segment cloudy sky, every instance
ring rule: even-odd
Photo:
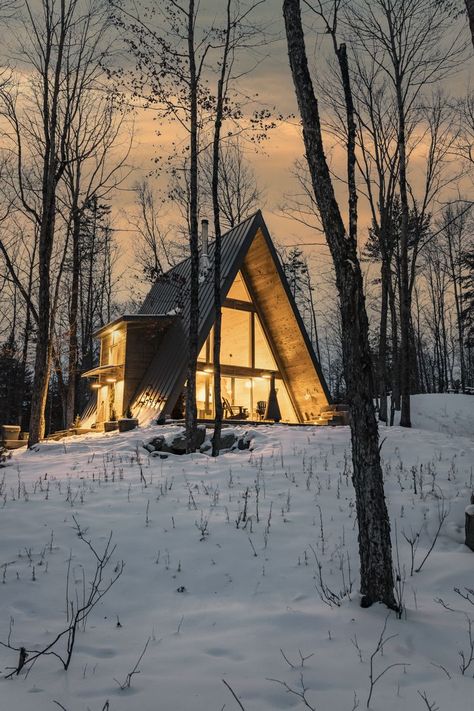
[[[249,143],[246,149],[247,157],[255,172],[263,197],[261,207],[274,238],[288,246],[299,243],[320,243],[325,241],[319,233],[284,216],[283,205],[290,203],[289,196],[298,191],[298,185],[292,174],[294,163],[304,155],[298,119],[293,116],[297,112],[287,55],[282,13],[282,0],[261,0],[252,17],[254,23],[262,28],[266,43],[254,50],[246,50],[241,54],[237,67],[244,75],[237,84],[238,92],[245,97],[246,111],[260,107],[285,116],[270,133],[267,141],[257,150]],[[157,160],[163,162],[173,149],[173,144],[177,141],[183,145],[187,139],[185,134],[179,132],[176,123],[162,122],[157,136],[156,112],[138,108],[133,117],[134,127],[134,145],[130,158],[133,169],[132,174],[114,202],[114,224],[121,249],[121,263],[125,266],[133,257],[134,237],[126,218],[133,208],[133,183],[153,171]],[[327,70],[327,60],[332,57],[332,49],[327,37],[311,24],[313,15],[305,13],[307,48],[314,79],[321,79]],[[223,21],[225,13],[225,0],[201,0],[198,21],[197,35],[205,33],[210,27]],[[471,59],[450,78],[448,90],[457,95],[464,95],[470,85],[470,75],[474,74],[474,60],[471,52]],[[335,176],[345,177],[345,150],[326,134],[326,153]],[[315,268],[322,273],[327,270],[329,255],[325,245],[306,248]],[[414,183],[421,177],[426,145],[421,142],[412,158],[412,179]],[[364,240],[370,218],[367,204],[361,196],[359,201],[360,241]],[[167,26],[167,18],[160,15],[160,9],[166,6],[166,0],[153,0],[150,6],[157,10],[154,19],[160,34]],[[165,199],[167,191],[167,178],[164,174],[151,180],[156,192]],[[345,214],[345,194],[343,182],[335,181],[336,190]],[[173,223],[178,217],[176,208],[169,205],[166,210],[166,220]],[[132,55],[124,53],[121,60],[133,67]],[[209,70],[210,86],[215,86],[215,72]],[[133,0],[123,0],[124,7],[133,8]],[[16,44],[18,38],[13,35],[5,40]],[[467,21],[461,19],[465,26],[466,40],[468,36]],[[32,0],[32,4],[39,6],[39,0]],[[251,0],[242,0],[247,7]]]
[[[321,237],[299,224],[284,217],[280,209],[287,200],[286,196],[298,189],[292,175],[294,161],[302,157],[303,149],[298,121],[293,117],[280,122],[257,153],[249,147],[248,155],[265,196],[262,205],[268,224],[278,240],[288,244],[302,242],[321,241]],[[239,90],[250,96],[258,95],[258,104],[287,116],[297,112],[288,61],[282,14],[282,0],[264,0],[255,11],[254,19],[266,32],[267,44],[254,52],[244,52],[240,66],[246,70],[258,60],[258,66],[240,81]],[[139,111],[135,118],[136,142],[134,157],[138,170],[144,172],[153,167],[152,160],[168,154],[171,142],[176,136],[176,125],[162,126],[161,136],[156,136],[154,123],[149,112]],[[315,31],[314,25],[310,27],[311,16],[306,14],[305,19],[307,31],[307,50],[311,61],[314,76],[319,76],[326,71],[326,63],[332,51],[327,38]],[[199,21],[201,31],[223,16],[225,8],[224,0],[202,0]],[[345,157],[343,150],[327,137],[326,142],[326,152],[336,175],[344,176]],[[459,70],[456,76],[450,79],[450,89],[461,95],[465,93],[474,64],[471,59],[471,65]],[[361,236],[362,240],[369,220],[368,208],[362,198],[359,202]],[[416,174],[417,159],[421,167],[425,151],[422,144],[414,157],[414,169]],[[344,200],[344,185],[335,183],[338,194]],[[156,182],[157,188],[166,188],[165,184],[162,178]],[[316,253],[322,256],[328,252],[322,248],[316,248]]]

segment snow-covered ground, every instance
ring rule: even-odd
[[[464,511],[474,484],[474,396],[418,396],[413,403],[415,429],[382,428],[382,451],[396,565],[399,569],[405,612],[401,621],[379,604],[367,610],[359,608],[357,538],[351,477],[349,428],[263,427],[255,429],[251,451],[230,452],[213,461],[207,455],[151,457],[141,444],[164,429],[154,427],[124,434],[92,435],[42,444],[37,452],[17,451],[4,473],[0,504],[0,642],[9,640],[13,647],[44,648],[66,627],[66,599],[80,605],[97,567],[93,553],[77,531],[101,554],[112,531],[113,554],[103,576],[104,585],[123,568],[123,572],[89,615],[85,629],[79,629],[67,673],[56,656],[40,656],[29,672],[0,681],[0,711],[101,711],[239,711],[315,708],[319,711],[348,711],[365,708],[370,691],[370,655],[375,683],[369,707],[375,711],[415,710],[466,711],[474,707],[474,641],[469,642],[469,620],[474,620],[474,606],[454,591],[474,587],[474,554],[464,544]],[[410,538],[418,544],[413,567],[418,569],[430,547],[444,513],[448,514],[433,549],[419,572],[411,572]],[[1,670],[17,665],[18,652],[0,647]],[[149,643],[128,688],[121,689],[145,648]],[[374,654],[385,624],[383,654]],[[53,650],[63,654],[64,640]],[[240,700],[241,707],[223,681],[227,683]],[[467,669],[461,674],[462,651]],[[303,681],[307,706],[301,699]]]
[[[416,395],[411,397],[411,414],[413,426],[420,429],[447,434],[453,434],[469,437],[474,437],[474,396],[459,394],[429,394],[425,395]]]

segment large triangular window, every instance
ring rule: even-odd
[[[229,291],[222,308],[221,341],[220,357],[221,363],[221,386],[223,402],[235,412],[240,408],[248,413],[249,419],[261,419],[264,415],[269,395],[270,379],[275,376],[279,403],[283,421],[297,421],[286,387],[279,371],[276,359],[241,272],[239,272]],[[213,376],[213,347],[214,329],[213,327],[199,354],[196,384],[198,415],[203,418],[212,417],[214,412],[212,388]]]
[[[239,271],[227,295],[227,299],[233,299],[250,303],[251,299],[244,279],[242,273]]]

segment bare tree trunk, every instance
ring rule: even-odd
[[[356,197],[353,176],[355,137],[354,114],[345,46],[341,45],[337,50],[346,103],[348,138],[348,169],[350,220],[349,236],[346,232],[335,197],[329,169],[325,158],[321,132],[318,104],[314,92],[307,61],[299,0],[284,0],[283,7],[290,65],[303,127],[303,134],[308,164],[315,196],[336,272],[336,282],[340,297],[343,338],[344,367],[350,410],[353,468],[353,480],[355,489],[359,534],[359,545],[362,606],[368,606],[377,601],[381,601],[391,608],[395,608],[389,519],[385,501],[379,451],[378,432],[372,397],[371,360],[362,276],[357,255],[356,228]]]
[[[51,307],[50,292],[51,278],[50,274],[56,215],[56,191],[61,172],[58,141],[59,105],[62,91],[61,82],[66,38],[70,30],[74,5],[66,6],[66,0],[61,0],[58,18],[54,16],[48,0],[44,0],[47,12],[45,28],[44,49],[46,59],[40,75],[42,108],[44,151],[42,158],[41,211],[39,222],[39,240],[38,253],[39,263],[38,328],[28,446],[34,446],[45,434],[45,412],[50,372],[51,350]],[[51,53],[56,50],[54,65],[50,67]]]
[[[68,377],[66,411],[66,427],[71,427],[74,422],[76,403],[77,375],[78,365],[78,322],[79,300],[79,278],[80,264],[79,247],[81,223],[81,218],[76,199],[72,207],[72,258],[71,291],[69,311],[69,338],[68,361]]]
[[[198,77],[197,73],[194,41],[195,23],[195,0],[189,0],[188,11],[188,34],[189,90],[190,128],[190,192],[189,215],[190,232],[189,237],[191,266],[190,287],[190,319],[189,323],[187,385],[186,396],[186,448],[189,453],[195,450],[197,427],[196,382],[196,374],[198,351],[199,310],[199,256],[198,233],[198,90]]]
[[[55,166],[46,165],[44,170],[43,189],[43,211],[39,239],[39,274],[38,317],[35,361],[28,446],[30,447],[36,444],[44,435],[46,423],[45,418],[45,412],[50,372],[51,346],[50,321],[50,274],[51,258],[54,236],[55,212],[56,208],[55,199],[55,179],[54,172]]]
[[[308,300],[310,308],[311,319],[312,333],[312,341],[314,344],[316,355],[319,362],[321,362],[318,327],[316,310],[314,302],[312,282],[309,270],[308,268],[307,273],[306,285],[308,292]]]
[[[33,276],[35,264],[36,244],[31,257],[28,275],[27,299],[25,301],[25,306],[26,312],[23,336],[22,354],[20,371],[19,388],[17,395],[17,420],[19,425],[23,428],[23,403],[25,391],[28,355],[29,345],[32,326],[31,301],[33,282]]]
[[[399,180],[401,211],[400,266],[400,279],[399,283],[400,295],[400,370],[401,392],[401,409],[400,426],[411,427],[410,402],[410,380],[411,344],[410,338],[411,324],[411,303],[409,283],[408,248],[409,212],[406,170],[406,146],[405,115],[401,90],[401,82],[397,80],[397,101],[399,128],[398,138],[399,158]]]
[[[473,46],[474,46],[474,0],[465,0],[466,7],[469,20],[469,23],[470,27]]]
[[[378,390],[380,399],[379,412],[379,420],[388,423],[387,402],[387,334],[388,312],[388,293],[389,265],[386,264],[386,260],[383,256],[382,261],[382,268],[381,285],[382,295],[380,321],[378,362]]]
[[[215,423],[212,444],[212,456],[218,456],[220,447],[220,440],[222,427],[223,411],[221,392],[221,365],[220,360],[222,309],[221,298],[221,229],[219,195],[219,169],[221,132],[224,108],[225,86],[230,41],[231,19],[230,9],[232,0],[227,0],[227,6],[226,10],[227,18],[225,38],[221,66],[221,73],[218,81],[213,143],[213,153],[212,182],[211,186],[215,237],[214,268],[214,307],[215,311],[213,351]]]

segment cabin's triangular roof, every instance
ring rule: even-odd
[[[258,211],[221,237],[221,299],[224,300],[240,269],[249,285],[264,327],[271,331],[270,318],[258,307],[263,295],[262,288],[279,288],[280,302],[285,302],[288,312],[284,326],[279,331],[286,329],[284,336],[287,342],[293,338],[295,345],[294,353],[289,352],[287,362],[282,362],[281,354],[275,353],[282,375],[290,368],[300,368],[305,364],[308,372],[308,382],[312,385],[311,392],[317,393],[326,404],[331,399],[317,359],[288,285],[262,214]],[[187,340],[190,314],[189,288],[191,265],[189,257],[174,267],[156,281],[139,310],[140,314],[176,315],[162,339],[159,349],[150,364],[135,394],[132,405],[139,416],[149,412],[170,412],[185,384],[188,358]],[[215,243],[209,245],[209,260],[211,267],[200,281],[199,292],[199,349],[203,345],[214,322],[214,299],[213,268]],[[268,273],[261,269],[252,269],[251,247],[255,254],[265,252]],[[279,350],[277,341],[280,334],[269,334],[275,350]],[[301,420],[305,419],[300,406],[297,410]]]

